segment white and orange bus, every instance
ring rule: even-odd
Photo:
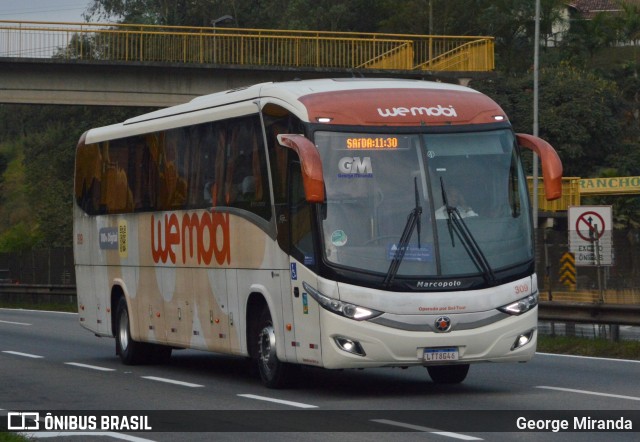
[[[328,369],[425,366],[434,382],[462,383],[472,363],[530,361],[536,349],[538,290],[535,271],[532,216],[521,160],[521,146],[534,150],[541,158],[547,197],[559,198],[562,167],[554,148],[539,138],[515,133],[502,109],[488,97],[464,86],[409,80],[330,79],[261,84],[197,98],[188,103],[150,113],[117,124],[87,131],[78,142],[75,173],[74,246],[80,324],[100,336],[115,337],[116,350],[125,365],[167,359],[175,348],[190,348],[250,357],[256,361],[263,382],[271,388],[284,385],[289,369],[299,363]]]

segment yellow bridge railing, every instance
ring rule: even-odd
[[[82,60],[187,63],[313,68],[366,69],[487,72],[494,69],[494,41],[492,37],[471,37],[302,31],[136,25],[79,23],[0,21],[0,57],[33,58],[53,58]]]
[[[562,196],[558,199],[550,201],[546,199],[544,186],[542,177],[539,178],[538,185],[538,209],[544,212],[550,212],[567,211],[569,206],[577,206],[581,205],[580,178],[576,177],[562,177]],[[533,198],[533,178],[528,176],[528,186],[531,198]]]

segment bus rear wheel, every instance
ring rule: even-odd
[[[453,365],[431,366],[426,367],[433,382],[441,384],[456,384],[464,381],[468,373],[470,367],[469,364],[464,364],[460,365]]]
[[[165,362],[171,357],[172,348],[159,345],[143,343],[135,341],[131,336],[129,314],[126,301],[124,297],[120,298],[116,312],[116,351],[124,365],[133,365],[142,364],[150,362]]]
[[[262,381],[264,385],[270,388],[282,388],[287,385],[289,372],[291,367],[290,365],[279,360],[276,353],[276,341],[275,332],[272,319],[269,310],[265,307],[260,315],[256,329],[257,331],[257,349],[256,353],[258,370]]]

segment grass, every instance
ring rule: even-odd
[[[54,303],[40,303],[36,304],[30,303],[2,302],[0,302],[0,308],[17,309],[39,310],[48,311],[70,312],[77,313],[78,309],[76,304]]]
[[[619,359],[640,360],[640,341],[619,341],[615,342],[610,340],[599,338],[588,338],[561,336],[546,336],[538,335],[537,352],[599,357]]]
[[[23,442],[31,440],[25,437],[15,433],[4,432],[0,432],[0,442]]]

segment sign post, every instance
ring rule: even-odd
[[[612,206],[570,206],[568,213],[569,245],[570,251],[575,253],[575,266],[597,266],[598,284],[600,292],[600,301],[604,303],[604,296],[603,283],[601,275],[601,266],[613,266],[612,225]]]

